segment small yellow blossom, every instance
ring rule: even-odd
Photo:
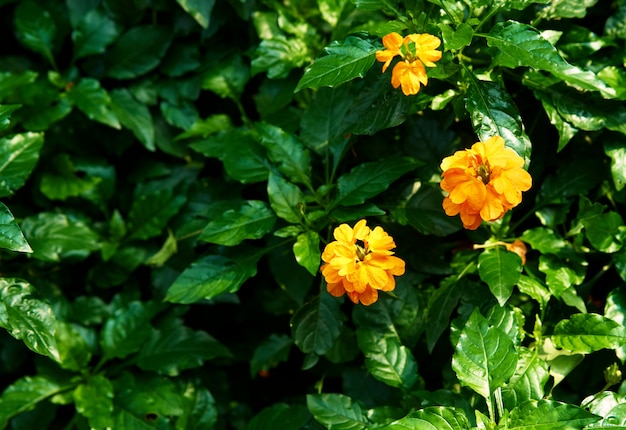
[[[418,93],[422,85],[427,86],[428,80],[425,67],[435,67],[435,62],[442,58],[442,53],[436,49],[441,43],[441,40],[435,36],[428,34],[410,34],[403,38],[397,32],[393,32],[386,35],[381,39],[386,49],[377,51],[376,56],[377,60],[384,63],[382,69],[383,74],[387,69],[395,56],[399,56],[403,59],[395,65],[392,71],[392,86],[396,88],[400,87],[405,95],[413,95]]]
[[[484,142],[477,142],[469,149],[459,151],[443,160],[441,164],[442,174],[441,188],[448,193],[443,202],[443,207],[447,215],[452,216],[460,214],[465,229],[476,230],[483,220],[489,222],[501,218],[506,212],[519,204],[522,199],[521,193],[530,189],[532,182],[531,176],[523,169],[524,161],[513,149],[505,147],[504,139],[495,135]]]
[[[395,287],[395,277],[405,273],[405,262],[394,255],[395,241],[381,227],[369,228],[366,224],[366,220],[361,220],[352,228],[347,224],[342,224],[334,230],[335,241],[328,243],[322,254],[322,260],[326,263],[321,266],[322,273],[327,283],[327,289],[330,294],[336,297],[340,297],[346,293],[353,303],[370,305],[378,300],[378,291],[392,291]]]

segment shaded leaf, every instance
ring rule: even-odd
[[[42,376],[27,376],[19,379],[5,389],[0,397],[0,425],[5,426],[12,417],[23,412],[31,410],[40,402],[55,395],[66,388],[60,383],[48,377]]]
[[[328,428],[339,430],[359,430],[367,428],[368,420],[358,403],[353,402],[350,397],[340,394],[309,394],[307,397],[307,406],[309,411],[317,421]]]
[[[100,122],[117,129],[121,128],[119,121],[117,117],[111,108],[111,99],[109,95],[100,85],[99,81],[91,78],[83,78],[79,83],[66,93],[68,99],[75,104],[82,112],[86,114],[89,119]]]
[[[154,151],[155,147],[154,141],[155,137],[155,132],[152,118],[147,106],[137,101],[127,89],[116,89],[110,93],[111,101],[111,108],[121,124],[132,131],[136,138],[149,150]]]
[[[186,196],[181,194],[174,195],[173,189],[168,188],[158,190],[137,196],[133,202],[128,217],[128,229],[131,237],[142,239],[147,239],[161,234],[168,221],[177,213],[186,201]]]
[[[253,378],[262,370],[268,370],[275,367],[281,362],[287,361],[293,342],[290,336],[286,335],[272,334],[269,338],[256,347],[252,356],[250,363],[250,373]]]
[[[276,214],[281,218],[291,223],[298,224],[302,221],[303,215],[302,211],[304,208],[304,196],[301,190],[295,185],[287,181],[278,175],[270,173],[267,188],[270,205]]]
[[[119,30],[115,22],[109,18],[102,12],[96,8],[86,13],[80,20],[72,32],[72,39],[74,46],[74,58],[77,59],[91,55],[104,53],[106,48],[116,39],[119,34]]]
[[[41,54],[53,65],[55,65],[52,50],[57,28],[54,21],[49,11],[43,8],[35,2],[29,0],[20,2],[15,10],[15,26],[19,40],[26,46],[32,50]]]
[[[154,315],[154,311],[153,307],[138,301],[133,301],[125,308],[118,308],[112,316],[106,321],[100,335],[100,342],[104,356],[108,359],[117,358],[124,358],[131,354],[139,351],[142,346],[148,339],[152,333],[152,329],[149,323]]]
[[[176,0],[179,5],[200,25],[204,28],[208,28],[211,16],[212,11],[216,0]]]
[[[271,230],[277,218],[264,201],[250,200],[245,202],[238,209],[230,209],[215,217],[204,227],[198,238],[207,242],[228,246],[234,246],[246,239],[257,239],[261,238]]]
[[[336,338],[340,335],[342,324],[339,312],[339,301],[325,292],[324,291],[321,295],[304,304],[293,316],[290,321],[292,336],[296,345],[305,353],[314,353],[318,355],[322,355],[326,352],[331,349]]]

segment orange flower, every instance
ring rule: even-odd
[[[442,174],[441,188],[448,193],[443,202],[443,207],[447,215],[454,216],[459,213],[465,229],[475,230],[484,221],[493,221],[502,217],[506,212],[519,204],[522,199],[521,192],[530,189],[532,182],[531,176],[523,169],[524,161],[513,149],[505,147],[504,139],[495,135],[484,142],[477,142],[468,150],[459,151],[443,160],[441,164]]]
[[[347,224],[342,224],[334,230],[335,241],[329,243],[325,248],[322,254],[322,260],[326,263],[320,268],[327,283],[327,289],[330,294],[336,297],[341,297],[345,292],[354,304],[361,303],[365,305],[370,305],[378,300],[378,290],[385,291],[392,291],[395,287],[395,277],[405,273],[405,261],[393,255],[395,246],[393,239],[380,227],[375,227],[372,231],[366,224],[366,220],[361,220],[352,228]]]
[[[506,243],[504,244],[506,248],[508,251],[516,253],[521,258],[522,264],[524,266],[526,262],[526,258],[527,248],[524,242],[518,239],[517,239],[512,243]]]
[[[435,62],[442,58],[442,52],[435,50],[441,43],[440,39],[435,36],[428,34],[411,34],[403,38],[398,33],[392,32],[381,38],[386,49],[377,51],[376,56],[377,60],[384,63],[381,72],[385,72],[395,56],[399,56],[404,60],[397,63],[392,70],[392,85],[395,89],[401,86],[404,94],[409,95],[417,94],[419,92],[421,85],[427,86],[428,80],[425,67],[435,67]]]

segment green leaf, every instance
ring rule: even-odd
[[[21,187],[22,187],[32,171],[39,158],[39,154],[44,141],[43,134],[28,132],[14,135],[10,137],[4,137],[0,139],[0,197],[4,197],[8,196]]]
[[[502,86],[494,82],[485,82],[477,80],[474,75],[470,75],[466,104],[474,129],[480,140],[484,141],[496,135],[502,137],[505,141],[505,145],[515,150],[517,154],[524,158],[527,166],[529,162],[532,148],[531,142],[524,130],[524,126],[518,109],[508,91]]]
[[[318,7],[325,21],[329,23],[333,27],[337,25],[343,11],[348,0],[317,0]]]
[[[548,7],[545,14],[549,19],[568,18],[584,18],[587,13],[587,9],[595,5],[598,0],[559,0],[561,1],[554,2],[551,7]]]
[[[535,352],[523,347],[518,349],[519,354],[516,371],[502,390],[502,397],[506,409],[510,410],[528,400],[541,400],[545,394],[545,387],[550,375],[547,363]]]
[[[521,275],[517,283],[517,286],[521,293],[526,294],[539,303],[540,309],[543,311],[546,307],[551,296],[550,291],[542,284],[537,280],[533,278],[527,276]]]
[[[92,357],[92,349],[84,335],[87,332],[79,325],[62,321],[56,321],[55,330],[55,338],[60,359],[58,364],[64,369],[75,371],[82,371],[87,367],[89,362]]]
[[[619,141],[606,139],[604,142],[604,150],[606,155],[611,158],[611,173],[614,185],[617,191],[621,191],[626,185],[626,149]]]
[[[19,109],[22,105],[16,104],[9,104],[5,105],[0,105],[0,131],[8,128],[11,124],[10,116],[15,110]]]
[[[26,376],[19,379],[5,389],[0,397],[0,426],[5,427],[10,419],[16,415],[26,411],[30,411],[40,402],[51,397],[60,392],[66,389],[61,383],[45,376]]]
[[[317,58],[314,63],[305,69],[304,74],[300,80],[295,90],[297,92],[305,88],[318,88],[324,86],[334,87],[358,77],[364,77],[366,73],[375,62],[375,53],[378,47],[365,40],[355,36],[348,36],[342,41],[335,41],[325,48],[325,55]]]
[[[235,258],[218,255],[208,255],[197,260],[181,273],[169,288],[164,300],[175,303],[193,303],[205,299],[210,299],[224,293],[237,291],[246,280],[256,274],[256,264],[261,255],[239,255]]]
[[[155,132],[152,117],[147,106],[137,101],[127,89],[116,89],[110,93],[111,101],[111,107],[115,115],[123,126],[131,130],[135,136],[149,151],[155,151],[154,138],[155,140]]]
[[[431,353],[440,336],[449,325],[452,312],[456,308],[465,288],[465,284],[464,277],[457,281],[454,277],[442,281],[439,288],[433,292],[429,299],[425,326],[426,334],[426,342],[428,349]]]
[[[144,25],[132,28],[122,35],[107,52],[106,57],[106,75],[118,79],[131,79],[142,75],[156,68],[167,51],[172,40],[172,35],[169,29],[165,27],[157,25]]]
[[[357,328],[357,338],[359,347],[365,355],[366,358],[365,363],[369,373],[381,382],[393,387],[400,387],[404,390],[409,390],[418,381],[418,368],[417,363],[410,350],[405,346],[400,343],[400,339],[396,336],[390,335],[383,335],[377,330],[365,328]]]
[[[584,260],[581,262],[581,257],[575,254],[572,256],[562,258],[549,254],[539,256],[539,270],[546,274],[546,283],[549,288],[551,293],[556,297],[560,297],[563,292],[575,285],[580,285],[583,281],[586,273]]]
[[[411,197],[406,206],[405,211],[408,222],[419,232],[426,235],[433,235],[441,237],[445,237],[462,229],[462,225],[457,217],[451,217],[446,215],[442,208],[443,196],[439,187],[421,184],[420,188]]]
[[[51,358],[56,361],[60,361],[55,335],[56,318],[50,305],[40,298],[32,286],[25,281],[13,278],[0,278],[0,326],[6,328],[10,334],[18,340],[22,340],[27,347],[33,351]]]
[[[613,320],[622,325],[626,322],[626,293],[617,287],[607,295],[606,302],[604,309],[604,316]],[[616,354],[622,361],[626,356],[626,345],[624,345],[617,349],[616,350]]]
[[[530,400],[511,410],[507,422],[507,429],[542,430],[557,429],[570,430],[581,429],[587,425],[599,420],[601,418],[575,405],[551,400]]]
[[[131,354],[138,352],[148,339],[152,333],[152,329],[149,323],[155,313],[153,307],[138,301],[134,301],[129,303],[126,308],[118,308],[111,317],[105,323],[100,334],[100,342],[103,354],[106,359],[119,358],[124,358]]]
[[[292,336],[296,345],[305,353],[314,353],[318,355],[322,355],[330,350],[341,331],[342,323],[339,311],[339,301],[325,292],[322,292],[321,295],[304,304],[293,316],[290,321]]]
[[[296,261],[302,266],[304,267],[314,276],[318,273],[320,265],[321,254],[320,247],[320,239],[318,233],[308,230],[305,233],[299,234],[293,246],[293,250]]]
[[[0,247],[18,252],[33,252],[9,209],[2,203],[0,203]]]
[[[626,237],[626,227],[624,227],[623,219],[617,212],[611,211],[610,212],[582,219],[581,222],[585,229],[585,235],[593,247],[602,252],[609,253],[615,252],[622,248],[624,240]]]
[[[490,399],[491,394],[513,375],[517,364],[517,355],[513,342],[500,328],[489,325],[488,321],[480,314],[479,310],[475,308],[461,332],[452,360],[452,367],[462,384],[469,387],[486,399]]]
[[[68,100],[75,104],[82,112],[86,114],[89,119],[96,121],[117,129],[121,128],[119,121],[117,117],[111,108],[111,99],[109,95],[100,85],[99,81],[91,78],[83,78],[79,83],[66,93]]]
[[[618,349],[626,343],[626,328],[613,320],[598,314],[590,313],[586,314],[580,313],[572,315],[569,319],[562,320],[555,326],[553,334],[551,338],[556,346],[577,353],[587,354],[604,349]]]
[[[97,234],[81,221],[70,219],[65,214],[42,212],[36,216],[25,218],[22,223],[22,230],[32,249],[34,257],[46,261],[57,262],[65,258],[86,258],[91,252],[100,248],[100,238]]]
[[[580,194],[585,196],[590,189],[600,182],[605,177],[601,174],[606,170],[603,161],[595,157],[593,158],[578,158],[560,167],[557,172],[547,177],[543,182],[539,191],[538,201],[541,200],[544,204],[566,202],[568,197]]]
[[[281,218],[291,223],[298,224],[302,222],[303,214],[301,211],[304,207],[304,196],[301,190],[295,185],[287,181],[278,175],[270,172],[267,188],[270,205],[276,214]]]
[[[543,254],[558,254],[562,252],[571,250],[571,244],[564,239],[555,231],[551,229],[543,227],[536,227],[525,231],[520,238],[524,242],[529,244],[534,249]]]
[[[315,96],[302,116],[300,124],[301,128],[300,135],[305,145],[320,154],[328,147],[333,153],[333,168],[341,160],[349,140],[343,135],[350,125],[346,123],[345,118],[353,102],[350,96],[348,85],[334,88],[324,87],[316,91]]]
[[[462,23],[453,30],[449,25],[443,24],[439,24],[439,27],[442,31],[443,41],[446,49],[457,50],[470,44],[474,34],[472,27],[465,23]]]
[[[209,27],[210,20],[212,11],[216,0],[176,0],[179,5],[201,26],[205,29]]]
[[[177,425],[179,429],[192,430],[202,430],[214,428],[217,421],[218,413],[214,398],[208,390],[202,387],[196,387],[189,383],[183,393],[184,405],[184,413],[177,419]]]
[[[548,71],[557,77],[574,86],[583,90],[599,91],[607,97],[615,97],[615,91],[609,87],[591,71],[585,71],[566,62],[551,43],[542,37],[540,33],[532,26],[509,20],[509,21],[497,23],[486,36],[488,45],[497,47],[500,51],[494,60],[500,65],[511,68],[522,66],[531,67],[535,69]]]
[[[106,49],[119,35],[119,29],[115,22],[109,18],[97,8],[89,11],[81,18],[72,32],[72,39],[74,46],[74,59],[78,59],[87,56],[104,53]]]
[[[43,8],[35,2],[29,0],[20,2],[15,10],[15,28],[17,32],[18,39],[27,47],[32,50],[41,54],[54,66],[55,64],[53,56],[54,40],[56,33],[56,25],[49,11]]]
[[[76,388],[73,393],[73,397],[76,407],[76,411],[88,419],[90,427],[94,429],[99,429],[112,428],[113,419],[112,421],[114,389],[111,381],[101,374],[98,374],[87,379]]]
[[[137,364],[139,368],[149,371],[153,371],[171,376],[177,376],[181,371],[202,366],[205,361],[218,357],[226,357],[230,356],[229,350],[207,333],[200,330],[194,331],[183,325],[179,319],[174,321],[155,330],[147,341],[142,347],[137,357]]]
[[[240,55],[232,55],[214,64],[206,71],[202,77],[202,89],[208,89],[223,98],[230,98],[238,101],[249,78],[249,69]]]
[[[331,428],[335,430],[361,430],[367,428],[369,421],[364,413],[358,403],[353,402],[350,397],[340,394],[309,394],[307,397],[307,405],[309,412],[313,415],[316,420],[327,428]]]
[[[484,251],[480,255],[478,261],[478,270],[480,278],[487,284],[501,306],[504,306],[512,294],[513,288],[519,280],[522,268],[521,259],[518,255],[503,248],[498,246]]]
[[[413,159],[408,157],[393,157],[374,162],[363,163],[353,169],[348,173],[341,176],[338,180],[338,193],[331,206],[341,205],[344,206],[351,206],[360,204],[384,191],[397,179],[420,164]]]
[[[128,229],[132,238],[143,239],[147,239],[161,234],[164,228],[172,217],[177,214],[186,201],[186,196],[182,194],[175,194],[171,188],[166,188],[137,196],[133,202],[128,217]]]
[[[551,99],[542,92],[536,90],[535,97],[540,100],[551,124],[555,126],[559,135],[559,139],[557,152],[561,151],[570,141],[579,130],[573,126],[562,117],[557,109],[553,104]]]
[[[275,223],[276,217],[264,201],[250,200],[245,202],[237,209],[230,209],[215,217],[204,227],[198,238],[207,242],[228,246],[232,246],[237,245],[246,239],[258,239],[263,237],[271,230]]]
[[[307,46],[303,40],[296,38],[287,38],[280,34],[270,39],[263,39],[253,54],[253,58],[251,64],[251,75],[255,75],[262,72],[267,72],[267,77],[271,79],[279,79],[286,78],[292,69],[300,67],[309,60],[309,54]]]
[[[278,166],[278,168],[285,176],[290,178],[293,182],[306,184],[310,184],[311,163],[309,154],[300,141],[296,139],[294,135],[287,133],[281,129],[272,125],[265,123],[261,123],[256,125],[260,136],[260,143],[267,149],[270,160]]]
[[[252,418],[248,423],[245,430],[264,430],[271,429],[292,430],[299,430],[305,428],[311,419],[311,415],[305,406],[297,404],[289,405],[285,403],[277,403],[264,409]]]
[[[289,335],[283,335],[273,334],[267,339],[254,349],[250,363],[250,373],[251,377],[255,377],[261,370],[268,370],[275,367],[281,362],[286,362],[288,359],[289,353],[293,344],[293,341]]]
[[[471,427],[468,419],[463,410],[452,407],[436,406],[431,406],[411,413],[411,414],[384,427],[385,430],[407,430],[411,429],[430,430],[465,430]]]

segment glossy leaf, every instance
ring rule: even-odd
[[[584,354],[594,352],[606,348],[611,349],[615,349],[619,348],[626,343],[626,328],[619,324],[613,320],[601,315],[591,313],[587,314],[580,313],[572,315],[569,319],[562,320],[557,324],[551,337],[556,346],[578,353]]]
[[[177,0],[177,3],[200,25],[204,28],[207,28],[209,26],[211,15],[215,2],[215,0]]]
[[[467,386],[488,400],[492,393],[506,382],[514,373],[517,363],[517,356],[513,343],[505,333],[497,327],[490,326],[487,320],[480,314],[479,310],[475,309],[463,328],[456,346],[452,361],[452,368],[463,385]]]
[[[23,185],[35,166],[39,158],[39,154],[44,142],[44,134],[28,132],[14,135],[10,137],[4,137],[0,139],[0,197],[9,196]]]
[[[119,121],[112,109],[110,96],[101,86],[97,80],[89,78],[84,78],[67,93],[68,100],[75,104],[86,116],[92,120],[97,121],[117,129],[121,128]]]
[[[97,374],[78,386],[73,393],[73,396],[77,412],[87,418],[91,428],[98,429],[112,427],[112,421],[114,389],[111,381],[101,374]]]
[[[74,46],[74,58],[77,59],[92,55],[105,53],[106,48],[119,36],[119,29],[115,22],[109,18],[98,9],[93,9],[83,15],[72,32],[72,39]]]
[[[124,89],[116,89],[110,93],[112,111],[118,119],[122,126],[131,130],[137,139],[149,150],[155,151],[155,131],[151,115],[147,106],[137,101],[130,92]]]
[[[297,262],[304,267],[314,276],[316,275],[319,270],[321,258],[320,243],[320,239],[318,233],[312,231],[308,231],[299,235],[298,236],[293,246],[294,255]]]
[[[314,416],[315,420],[328,428],[332,428],[338,430],[361,430],[367,428],[368,421],[364,412],[361,408],[358,403],[353,402],[350,397],[340,394],[309,394],[307,397],[307,406],[310,413]]]
[[[41,376],[26,376],[19,379],[5,389],[0,397],[0,425],[6,426],[10,418],[22,412],[31,410],[41,401],[53,396],[66,388],[63,384],[49,377]]]
[[[32,250],[9,209],[2,203],[0,203],[0,247],[14,251],[21,252],[32,252]]]
[[[558,428],[565,429],[579,429],[596,421],[600,418],[584,409],[574,405],[551,400],[531,400],[523,403],[511,411],[507,423],[507,429],[534,429],[538,430]]]
[[[405,430],[412,429],[435,430],[464,430],[470,428],[469,420],[463,411],[457,408],[440,406],[433,406],[418,410],[399,420],[395,421],[383,428],[387,430]]]
[[[405,346],[401,344],[398,336],[381,336],[379,332],[371,329],[361,328],[357,330],[357,338],[359,347],[366,357],[365,363],[368,370],[376,379],[393,387],[400,387],[405,390],[409,390],[417,381],[418,370],[417,363],[410,350]]]
[[[79,371],[87,367],[93,355],[94,348],[91,347],[87,338],[92,334],[79,325],[61,321],[56,321],[54,333],[59,356],[59,365],[64,369],[75,371]]]
[[[100,342],[104,355],[107,359],[118,358],[124,358],[133,353],[138,352],[150,336],[152,332],[149,322],[154,315],[154,313],[150,306],[145,305],[141,302],[135,301],[129,304],[127,308],[118,308],[111,318],[107,320],[101,332]]]
[[[286,78],[292,69],[302,66],[309,58],[309,53],[306,44],[303,40],[295,38],[288,39],[280,34],[268,39],[263,39],[254,53],[253,59],[251,63],[251,74],[254,75],[263,72],[267,72],[267,76],[272,79]]]
[[[522,268],[521,259],[517,254],[508,251],[502,247],[499,246],[494,248],[483,251],[480,255],[478,261],[478,270],[480,277],[489,287],[501,306],[507,302],[513,292],[513,288],[519,279]]]
[[[616,141],[608,140],[604,145],[605,154],[611,158],[611,173],[614,185],[617,191],[622,190],[626,184],[626,149]]]
[[[295,185],[287,181],[280,176],[270,173],[267,188],[270,205],[278,217],[295,224],[300,223],[303,215],[301,209],[304,205],[304,196],[301,190]]]
[[[51,358],[59,363],[60,358],[55,337],[55,328],[56,318],[50,305],[40,297],[29,283],[15,278],[0,278],[0,324],[15,338],[23,341],[26,346],[33,351]]]
[[[198,239],[208,242],[228,246],[233,246],[238,244],[247,239],[257,239],[261,238],[271,230],[277,217],[263,201],[253,200],[247,201],[237,209],[230,209],[215,217],[205,226]]]
[[[616,212],[611,211],[607,213],[595,216],[589,218],[585,218],[581,221],[585,229],[585,235],[593,247],[602,252],[609,253],[615,252],[622,248],[624,239],[626,239],[626,228],[624,225],[622,217]]]
[[[519,356],[517,367],[514,374],[502,389],[502,395],[504,403],[507,409],[510,410],[528,400],[540,400],[544,397],[546,384],[550,376],[547,363],[538,355],[536,351],[532,351],[525,348],[518,348]]]
[[[106,55],[106,72],[107,76],[118,79],[129,79],[137,77],[146,73],[157,67],[170,45],[172,38],[171,32],[167,28],[156,25],[145,25],[132,28],[122,35],[108,51]]]
[[[309,153],[295,136],[285,132],[279,128],[265,123],[256,126],[259,132],[261,144],[266,147],[270,160],[275,163],[283,174],[295,182],[306,184],[310,183],[311,165]]]
[[[232,55],[211,66],[204,74],[202,78],[202,88],[210,90],[223,98],[231,98],[237,100],[242,93],[247,82],[250,77],[249,67],[244,62],[240,55]]]
[[[367,41],[355,36],[349,36],[342,41],[335,41],[325,48],[325,55],[318,57],[311,66],[307,67],[295,90],[296,92],[306,88],[318,88],[324,86],[334,87],[358,77],[363,77],[367,71],[375,63],[375,52],[378,48]]]
[[[364,163],[352,169],[350,172],[343,175],[338,179],[338,192],[333,205],[351,206],[363,203],[368,199],[373,197],[384,191],[397,179],[404,174],[413,169],[419,164],[411,158],[405,157],[390,158],[376,162]]]
[[[236,258],[217,255],[208,255],[197,260],[181,273],[169,288],[164,300],[176,303],[193,303],[205,299],[210,299],[224,293],[237,291],[246,280],[256,274],[257,268],[256,264],[260,255],[246,255],[242,254]]]
[[[296,345],[305,353],[314,353],[318,355],[322,355],[332,347],[335,340],[340,334],[342,323],[339,313],[339,307],[338,300],[323,291],[321,297],[317,297],[306,303],[294,314],[290,321],[292,336]]]

